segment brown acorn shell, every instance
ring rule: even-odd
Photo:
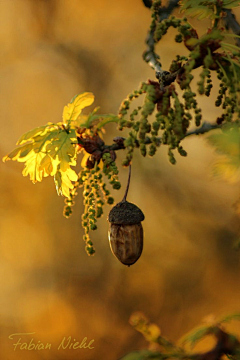
[[[141,255],[143,248],[143,230],[142,225],[139,221],[139,223],[130,225],[116,224],[111,223],[109,231],[109,241],[111,250],[114,256],[122,263],[129,266],[133,264],[138,260]]]

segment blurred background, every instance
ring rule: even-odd
[[[132,312],[141,311],[161,328],[163,334],[174,341],[201,322],[205,316],[218,316],[240,310],[239,254],[233,247],[239,230],[239,222],[233,206],[239,197],[239,185],[230,184],[211,177],[211,165],[218,157],[206,141],[206,136],[186,138],[184,146],[188,153],[187,159],[177,156],[177,165],[173,166],[168,163],[166,150],[161,148],[153,159],[143,158],[136,152],[132,169],[132,180],[128,200],[138,205],[145,214],[144,229],[145,235],[143,255],[130,269],[117,261],[110,252],[107,235],[108,225],[106,218],[110,207],[106,208],[97,231],[91,235],[97,252],[92,258],[86,255],[82,238],[81,217],[83,209],[81,191],[76,202],[72,217],[67,220],[62,215],[64,199],[57,196],[52,177],[35,185],[21,175],[23,165],[15,162],[0,163],[1,170],[0,263],[1,296],[0,301],[1,359],[55,359],[114,360],[133,350],[145,348],[148,344],[127,322]],[[95,106],[101,106],[101,113],[117,113],[121,101],[143,81],[154,78],[154,72],[141,59],[145,47],[144,42],[151,19],[149,10],[138,0],[127,1],[95,0],[2,0],[0,4],[0,40],[1,44],[0,71],[1,138],[0,149],[1,158],[13,149],[17,140],[24,132],[48,122],[61,122],[62,109],[75,94],[87,91],[95,93]],[[168,69],[171,61],[176,54],[187,54],[182,45],[174,43],[174,29],[160,43],[158,49],[164,69]],[[30,337],[22,336],[22,342],[28,342],[32,336],[35,342],[52,343],[51,350],[35,351],[13,350],[13,341],[8,338],[10,334],[36,332]],[[69,336],[81,342],[83,338],[94,339],[94,350],[56,350],[62,339]],[[213,89],[213,98],[199,98],[205,120],[213,122],[217,114],[214,103],[218,90]],[[120,178],[123,188],[114,192],[116,202],[122,199],[127,178],[127,169],[121,169]],[[199,22],[193,19],[192,24],[197,27],[201,35],[210,24],[210,19]],[[113,137],[118,135],[114,125],[108,124],[106,142],[111,143]],[[235,323],[228,328],[240,335],[239,325]],[[203,341],[198,349],[207,349],[211,344]],[[123,155],[119,152],[117,161],[120,166]],[[240,10],[236,14],[240,21]]]

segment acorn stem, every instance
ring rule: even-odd
[[[127,197],[128,192],[130,184],[131,174],[131,165],[129,165],[129,169],[128,180],[126,190],[124,196],[122,200],[122,202],[125,202]]]

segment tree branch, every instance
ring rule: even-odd
[[[194,135],[198,135],[203,134],[210,131],[211,130],[217,129],[221,128],[221,125],[216,124],[212,124],[205,122],[204,122],[200,128],[196,128],[195,130],[187,132],[184,138],[188,136]]]
[[[165,75],[170,74],[168,71],[164,71],[161,67],[161,65],[159,61],[159,57],[155,52],[155,46],[154,33],[155,29],[152,29],[148,34],[146,41],[147,47],[146,51],[143,53],[143,57],[146,62],[155,70],[156,76],[160,81]],[[179,6],[178,5],[179,0],[170,0],[167,7],[161,7],[158,14],[159,18],[159,22],[169,17],[175,7]],[[153,2],[151,1],[143,1],[146,7],[150,7],[149,4]]]
[[[155,43],[154,36],[155,28],[150,31],[149,32],[146,40],[147,48],[143,54],[143,58],[151,67],[155,71],[156,77],[163,86],[170,85],[176,78],[179,73],[183,72],[184,67],[180,68],[177,72],[171,73],[162,69],[161,64],[159,60],[160,58],[155,51]],[[230,28],[236,35],[240,35],[240,25],[237,20],[235,16],[230,9],[224,9],[226,14],[225,21],[227,30]],[[159,18],[159,22],[164,21],[162,20],[167,19],[172,12],[179,4],[179,0],[169,0],[168,7],[161,7],[158,14]],[[152,2],[151,0],[143,0],[145,6],[151,9]],[[236,38],[236,43],[240,48],[240,38]],[[194,68],[200,67],[203,64],[199,61]]]
[[[212,130],[221,128],[221,125],[215,124],[211,124],[207,122],[204,122],[200,128],[197,128],[193,130],[186,133],[184,137],[185,138],[189,136],[196,135],[201,135],[206,133]],[[109,145],[104,145],[103,147],[103,151],[107,152],[121,150],[126,148],[124,144],[125,138],[121,137],[117,137],[113,139],[114,143],[115,144]],[[152,143],[152,142],[150,137],[146,137],[145,142],[146,145],[148,145]],[[159,146],[161,143],[161,137],[159,137],[154,141],[157,141]],[[139,143],[136,139],[136,146],[139,147]]]

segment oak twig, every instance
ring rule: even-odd
[[[143,58],[155,72],[156,77],[163,86],[169,85],[176,80],[178,74],[184,71],[184,65],[178,71],[171,73],[162,69],[159,59],[161,59],[155,51],[155,45],[154,34],[155,28],[150,30],[147,37],[146,41],[147,47],[146,51],[143,53]],[[226,27],[231,29],[235,35],[240,35],[240,25],[237,20],[235,16],[230,9],[223,9],[226,14],[225,20]],[[158,21],[160,22],[165,19],[167,19],[175,8],[178,7],[179,0],[169,0],[168,7],[161,7],[158,14]],[[151,9],[152,2],[151,0],[143,0],[145,6]],[[237,44],[240,48],[240,38],[235,38]],[[202,64],[200,60],[194,68],[200,67]]]
[[[221,128],[221,125],[208,123],[206,122],[204,122],[200,128],[197,128],[193,130],[186,133],[185,137],[193,135],[198,135],[203,134],[210,131],[211,130],[217,129]]]
[[[159,57],[155,52],[155,46],[154,33],[155,29],[152,29],[148,34],[146,41],[147,47],[146,51],[142,54],[144,59],[155,71],[157,79],[162,80],[163,80],[166,75],[171,74],[167,71],[163,70],[159,61]],[[179,6],[178,5],[179,0],[170,0],[168,6],[166,7],[161,7],[158,14],[159,20],[159,22],[169,17],[175,7]],[[152,1],[145,1],[143,0],[145,6],[150,8],[152,6],[149,6]]]
[[[184,137],[185,138],[189,136],[196,135],[201,135],[215,129],[219,129],[223,126],[217,124],[213,124],[206,122],[204,122],[201,127],[195,129],[186,133]],[[125,138],[121,137],[118,137],[113,139],[114,143],[111,145],[104,145],[104,151],[114,151],[121,150],[126,148],[124,144],[124,142]],[[146,136],[145,140],[145,144],[147,145],[152,143],[151,138]],[[159,146],[161,143],[161,136],[154,140],[157,141]],[[136,147],[140,146],[139,145],[138,141],[136,139]],[[117,141],[116,143],[116,139],[118,139]]]

